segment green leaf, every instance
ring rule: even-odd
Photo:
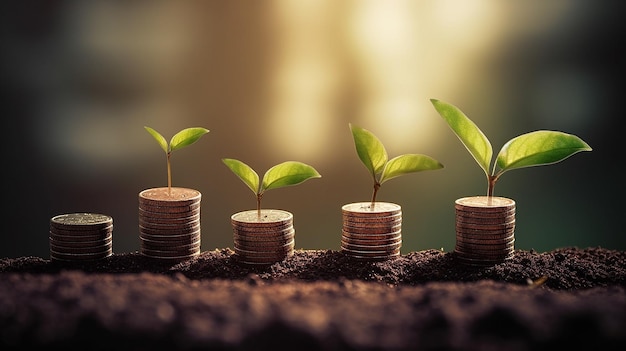
[[[274,166],[267,171],[264,176],[262,185],[261,192],[267,190],[299,184],[311,178],[320,178],[321,176],[313,167],[301,162],[291,161],[287,161]]]
[[[163,136],[155,130],[149,127],[145,126],[144,127],[152,136],[158,143],[163,150],[167,153],[168,151],[168,147],[167,142]]]
[[[381,141],[371,132],[365,129],[349,124],[353,137],[357,153],[361,161],[372,174],[372,175],[376,180],[376,175],[380,173],[384,167],[388,159],[388,155]]]
[[[505,144],[500,151],[497,158],[497,165],[501,169],[500,174],[513,169],[551,164],[559,162],[579,152],[593,150],[588,144],[577,136],[557,131],[541,130],[521,135],[512,139]]]
[[[487,138],[474,122],[469,119],[460,109],[452,105],[432,98],[431,101],[437,111],[444,119],[466,148],[484,171],[487,176],[489,176],[489,170],[493,154],[492,146]]]
[[[434,170],[443,168],[443,165],[438,161],[428,156],[419,154],[408,154],[402,155],[389,160],[384,169],[380,181],[380,185],[386,181],[405,174],[428,170]]]
[[[259,177],[257,173],[250,167],[246,164],[236,159],[225,158],[221,161],[235,174],[251,189],[254,194],[258,194],[259,190]]]
[[[209,132],[209,130],[201,127],[194,127],[192,128],[187,128],[180,131],[173,136],[170,142],[170,152],[190,145],[196,142],[200,137]]]

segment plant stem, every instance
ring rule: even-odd
[[[374,210],[376,198],[377,193],[381,185],[380,183],[376,182],[375,182],[373,190],[373,192],[371,204],[371,210]]]
[[[261,199],[263,195],[264,194],[260,193],[258,194],[257,195],[257,213],[258,219],[260,222],[261,218]]]
[[[488,176],[488,190],[487,195],[488,197],[492,197],[494,192],[495,184],[499,177],[499,175],[492,175]]]
[[[170,160],[171,152],[168,152],[167,155],[167,168],[168,186],[168,195],[171,196],[171,183],[172,185],[171,178],[171,169]]]

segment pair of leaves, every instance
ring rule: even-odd
[[[387,152],[383,144],[373,133],[366,129],[349,124],[353,137],[357,154],[372,176],[375,183],[379,185],[389,180],[405,174],[428,170],[434,170],[443,168],[443,165],[438,161],[428,156],[420,154],[406,154],[395,157],[389,160]]]
[[[150,133],[160,146],[166,153],[169,153],[176,150],[190,145],[196,142],[200,137],[209,132],[209,130],[201,127],[197,127],[187,128],[180,131],[174,135],[171,139],[169,143],[166,140],[161,134],[152,128],[145,126],[143,127]]]
[[[312,178],[320,178],[321,176],[313,167],[304,163],[295,161],[287,161],[274,166],[267,170],[263,177],[261,182],[258,174],[248,165],[236,159],[224,158],[223,163],[236,175],[258,196],[262,195],[265,191],[283,187],[296,185]]]
[[[510,170],[527,167],[553,164],[561,161],[579,152],[593,150],[590,146],[578,136],[558,131],[540,130],[517,136],[506,143],[498,153],[496,162],[493,166],[491,177],[498,177],[505,172]],[[489,169],[492,161],[493,153],[491,143],[479,128],[456,106],[431,98],[431,102],[437,111],[450,127],[483,170],[488,177],[490,176]]]

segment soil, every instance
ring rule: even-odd
[[[0,259],[0,350],[50,348],[102,350],[263,350],[267,349],[334,350],[542,350],[591,347],[604,350],[626,350],[626,252],[600,248],[579,248],[573,247],[544,252],[517,250],[512,258],[502,263],[485,267],[466,266],[455,260],[454,254],[436,250],[412,252],[387,261],[365,261],[352,258],[334,250],[300,250],[284,261],[265,267],[246,266],[237,262],[231,249],[202,252],[200,256],[183,262],[168,262],[145,257],[136,252],[116,254],[106,259],[91,262],[65,263],[34,257]]]

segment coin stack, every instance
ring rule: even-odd
[[[272,209],[262,209],[260,217],[257,210],[250,210],[237,213],[231,216],[231,223],[233,228],[235,257],[242,263],[257,265],[269,265],[283,260],[293,254],[295,245],[295,230],[293,226],[293,216],[290,212]]]
[[[167,187],[147,189],[139,193],[139,225],[141,254],[148,257],[167,260],[182,260],[195,257],[200,254],[201,241],[200,214],[201,193],[196,190],[184,188],[172,187],[170,191]]]
[[[112,241],[113,221],[112,217],[106,215],[93,213],[71,213],[52,217],[50,221],[50,235],[49,240],[51,260],[60,261],[85,261],[101,259],[112,255]]]
[[[382,260],[399,256],[402,241],[401,234],[401,228],[402,216],[401,207],[397,204],[381,202],[376,202],[373,209],[370,202],[360,202],[344,205],[342,208],[343,224],[341,244],[341,251],[352,257],[373,260]]]
[[[457,199],[455,203],[456,219],[456,240],[455,253],[458,260],[464,264],[482,266],[500,263],[513,256],[514,249],[515,203],[512,199],[500,197],[475,196]]]

